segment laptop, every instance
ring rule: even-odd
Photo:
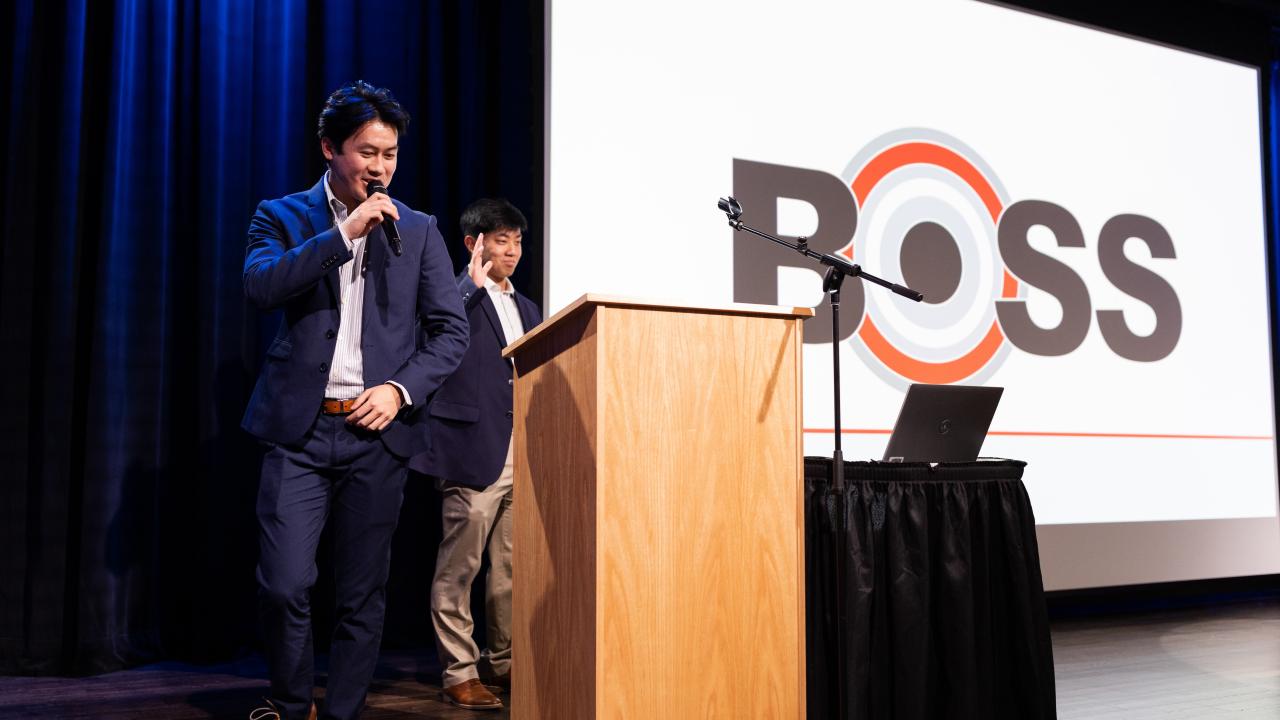
[[[999,387],[913,384],[908,388],[883,457],[885,462],[969,462],[977,459],[1003,390]]]

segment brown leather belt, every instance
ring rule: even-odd
[[[322,413],[330,415],[340,415],[349,414],[353,410],[356,400],[352,399],[343,400],[326,398],[322,402]]]

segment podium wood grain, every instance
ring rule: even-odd
[[[800,422],[801,316],[660,306],[586,303],[554,319],[539,337],[516,350],[516,492],[512,718],[618,718],[674,720],[680,718],[804,718],[802,447]]]

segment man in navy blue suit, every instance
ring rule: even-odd
[[[319,116],[319,142],[329,170],[311,190],[260,203],[250,225],[244,272],[245,295],[259,308],[283,310],[283,323],[269,350],[241,425],[266,444],[258,495],[260,608],[270,675],[270,717],[316,719],[309,593],[316,580],[315,552],[326,521],[332,529],[336,606],[323,718],[357,718],[364,705],[381,640],[391,539],[398,520],[409,458],[425,449],[424,406],[465,354],[469,335],[448,256],[434,219],[367,187],[392,184],[400,139],[410,119],[388,90],[359,81],[334,91]],[[398,224],[399,244],[391,240],[387,219]]]
[[[443,539],[439,548],[431,595],[431,611],[443,673],[444,699],[460,707],[478,710],[503,707],[493,688],[510,689],[513,375],[511,362],[501,357],[501,350],[541,322],[539,307],[515,289],[510,279],[520,259],[527,221],[521,212],[505,200],[482,199],[465,209],[460,224],[472,261],[456,279],[456,290],[465,305],[471,333],[469,348],[458,370],[444,383],[427,410],[431,449],[412,460],[412,467],[435,477],[442,496]],[[486,587],[487,648],[482,654],[474,640],[469,594],[487,546],[490,565]],[[494,685],[482,684],[481,675]]]

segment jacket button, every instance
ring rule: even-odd
[[[513,418],[513,412],[512,410],[508,410],[507,412],[506,410],[506,416],[509,418]]]
[[[319,368],[320,372],[327,372],[328,370],[328,364],[324,362],[320,363]]]
[[[336,334],[333,330],[330,330],[326,331],[325,336],[327,339],[331,339],[335,338]]]
[[[513,385],[513,379],[508,379],[508,383],[509,385]]]

